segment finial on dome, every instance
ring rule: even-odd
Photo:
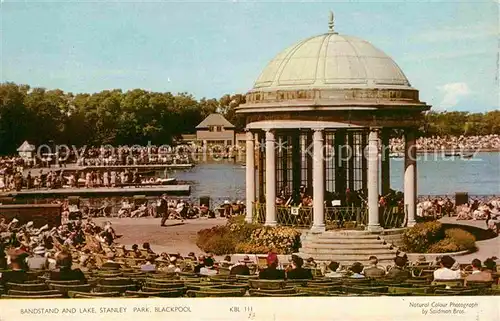
[[[329,16],[329,32],[333,33],[334,31],[334,15],[332,11],[330,11]]]

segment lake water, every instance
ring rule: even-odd
[[[478,153],[471,159],[449,158],[432,154],[420,155],[417,161],[418,181],[418,195],[451,195],[457,192],[467,192],[471,195],[500,195],[500,153]],[[175,177],[179,180],[189,181],[192,186],[191,197],[210,196],[214,198],[225,198],[236,200],[245,198],[245,169],[240,162],[223,160],[197,164],[193,169],[172,172],[170,176]],[[391,188],[398,190],[403,190],[403,177],[404,163],[403,159],[391,159]]]

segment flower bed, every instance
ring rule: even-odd
[[[206,252],[211,252],[218,255],[237,253],[255,254],[260,253],[267,253],[272,250],[279,254],[290,254],[297,251],[300,247],[300,232],[293,228],[278,226],[274,227],[264,226],[258,224],[246,223],[243,217],[236,217],[228,221],[226,225],[212,227],[214,228],[200,230],[197,235],[196,245]]]
[[[419,223],[405,231],[402,238],[403,242],[402,250],[411,253],[445,253],[465,251],[471,251],[475,249],[475,237],[470,233],[462,229],[456,228],[445,229],[441,223],[437,221],[431,222]]]

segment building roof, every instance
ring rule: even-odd
[[[210,126],[223,126],[226,128],[235,128],[235,126],[228,121],[223,115],[216,113],[212,114],[211,114],[204,119],[197,127],[196,125],[196,129],[208,128]]]
[[[24,141],[22,145],[16,150],[19,152],[32,152],[36,150],[35,146],[31,144],[30,145],[28,141]]]
[[[331,31],[326,33],[303,40],[289,47],[277,55],[267,66],[260,75],[254,85],[254,90],[263,91],[333,88],[393,88],[398,89],[411,88],[408,80],[400,68],[390,57],[367,41],[352,36],[340,35]]]

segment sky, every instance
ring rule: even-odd
[[[499,40],[499,0],[470,1],[397,1],[291,2],[287,1],[263,2],[231,1],[227,2],[115,1],[18,1],[0,0],[1,38],[1,82],[9,81],[34,87],[57,88],[73,93],[94,92],[117,88],[125,90],[138,88],[163,92],[189,92],[197,98],[218,98],[225,94],[246,93],[270,60],[282,50],[300,40],[327,32],[330,9],[335,13],[335,30],[341,34],[354,36],[367,40],[393,58],[402,69],[413,87],[420,91],[420,99],[432,105],[434,110],[482,112],[499,109]]]

